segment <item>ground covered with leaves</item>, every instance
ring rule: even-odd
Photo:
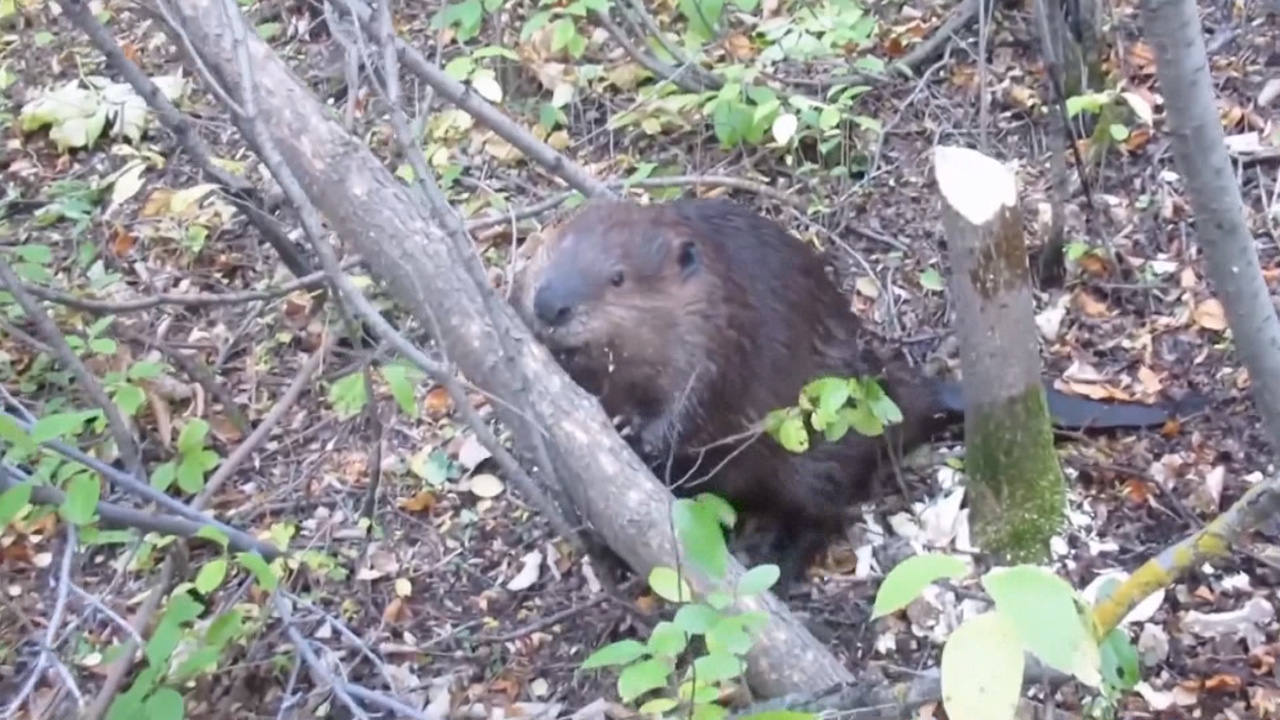
[[[977,23],[964,26],[909,78],[847,78],[909,56],[956,10],[948,3],[731,3],[703,45],[709,68],[755,67],[758,81],[828,105],[753,96],[707,108],[708,98],[655,77],[588,16],[565,4],[468,2],[395,6],[395,31],[549,144],[606,180],[636,180],[634,193],[658,200],[693,191],[751,203],[828,253],[854,308],[885,340],[919,362],[956,364],[930,150],[938,143],[979,146],[1018,167],[1028,239],[1038,245],[1049,230],[1046,91],[1027,8],[1003,4],[994,14],[985,68],[976,64]],[[350,682],[393,688],[432,718],[619,713],[614,674],[576,669],[596,646],[649,631],[666,610],[636,582],[614,592],[510,489],[442,389],[338,340],[278,426],[207,500],[220,520],[257,536],[288,536],[319,559],[297,575],[295,589],[343,624],[313,622],[313,637]],[[1,3],[2,251],[80,355],[130,414],[154,483],[189,501],[240,444],[263,417],[342,320],[311,284],[300,288],[233,203],[205,179],[53,2]],[[1204,412],[1156,431],[1079,435],[1060,444],[1071,483],[1071,526],[1059,545],[1058,569],[1082,589],[1114,569],[1129,570],[1221,511],[1270,468],[1270,448],[1249,399],[1249,377],[1232,351],[1222,307],[1207,284],[1160,108],[1151,50],[1143,43],[1134,3],[1113,7],[1111,85],[1127,93],[1083,106],[1120,108],[1111,129],[1084,142],[1091,205],[1076,179],[1067,208],[1068,289],[1036,296],[1046,371],[1063,390],[1091,397],[1146,400],[1193,391],[1211,399]],[[1129,621],[1148,679],[1120,708],[1124,716],[1262,717],[1280,710],[1274,594],[1280,560],[1273,526],[1226,562],[1202,567],[1142,605]],[[962,448],[944,441],[906,477],[910,495],[870,507],[789,602],[852,669],[934,667],[940,643],[957,623],[964,598],[942,589],[883,621],[867,622],[879,576],[908,546],[964,549],[968,538],[956,473],[944,459]],[[564,185],[463,112],[437,102],[416,129],[452,200],[468,218],[509,217],[474,233],[497,287],[505,286],[512,248],[563,215],[519,212],[564,194]],[[1277,88],[1274,16],[1247,5],[1203,9],[1223,124],[1238,154],[1249,219],[1270,284],[1279,279],[1272,202],[1279,189],[1269,153]],[[158,536],[103,529],[82,537],[72,560],[74,587],[55,648],[87,700],[99,694],[122,631],[107,610],[129,620],[160,576]],[[66,542],[57,513],[28,512],[0,528],[0,704],[25,684],[55,608]],[[240,4],[257,28],[369,146],[407,177],[376,95],[347,87],[346,44],[327,31],[319,5],[271,0]],[[194,120],[223,167],[269,189],[266,169],[244,148],[219,103],[152,16],[105,2],[94,6],[121,47]],[[290,637],[270,624],[229,653],[225,666],[184,688],[188,717],[272,717],[295,678]],[[0,383],[37,418],[90,406],[11,296],[0,292]],[[211,606],[268,609],[236,574],[202,589]],[[17,718],[50,717],[69,692],[46,672]],[[697,35],[683,3],[655,2],[648,12],[676,38]],[[315,714],[334,701],[322,693],[303,697],[291,713]],[[373,531],[362,515],[373,478],[379,479]],[[185,578],[195,580],[211,559],[195,552]],[[422,105],[432,93],[407,80],[404,93]],[[360,371],[374,363],[372,397]]]

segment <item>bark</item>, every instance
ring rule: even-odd
[[[469,380],[496,399],[495,411],[509,428],[524,427],[511,407],[523,407],[541,429],[552,451],[567,462],[557,475],[583,515],[618,554],[643,576],[655,565],[675,565],[675,542],[668,523],[672,498],[619,437],[596,401],[572,382],[486,282],[473,247],[459,254],[440,224],[361,142],[347,133],[283,63],[254,33],[247,38],[255,76],[259,117],[288,166],[334,232],[363,257],[399,303],[427,328],[438,322],[441,334],[436,339]],[[748,680],[755,693],[768,697],[851,681],[851,674],[771,595],[739,604],[739,608],[764,610],[771,616],[748,660]],[[231,31],[220,0],[178,0],[174,5],[178,19],[205,66],[238,98],[244,90],[236,65]],[[743,568],[732,560],[722,586],[686,568],[689,585],[698,593],[735,585]],[[519,350],[503,358],[501,338]],[[459,268],[455,255],[476,266]]]
[[[1273,448],[1280,447],[1280,324],[1262,274],[1255,244],[1246,224],[1240,191],[1228,159],[1209,72],[1202,30],[1194,0],[1142,0],[1143,27],[1157,60],[1157,76],[1163,95],[1175,164],[1184,180],[1195,219],[1196,241],[1204,251],[1206,271],[1222,301],[1234,342],[1249,373],[1254,401],[1270,434]]]
[[[950,287],[956,306],[965,411],[966,470],[975,537],[982,549],[1008,562],[1039,561],[1048,556],[1049,541],[1063,523],[1065,504],[1065,482],[1054,450],[1032,310],[1030,277],[1014,175],[997,161],[974,150],[940,146],[935,152],[935,174],[943,198],[943,219],[951,265]]]

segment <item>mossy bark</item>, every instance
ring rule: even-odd
[[[1041,561],[1049,555],[1049,539],[1061,528],[1065,514],[1065,480],[1058,465],[1041,377],[1042,370],[1034,320],[1029,268],[1014,174],[993,159],[970,149],[940,149],[937,172],[951,269],[949,283],[955,307],[963,385],[968,486],[974,538],[982,550],[1007,562]]]
[[[1065,503],[1065,482],[1054,450],[1043,386],[1037,381],[1020,393],[989,406],[966,409],[966,469],[969,480],[968,492],[976,540],[981,548],[1009,563],[1038,562],[1046,559],[1050,539],[1062,526]]]

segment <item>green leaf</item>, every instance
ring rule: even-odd
[[[0,439],[26,451],[33,449],[36,445],[31,436],[15,419],[8,415],[0,414]]]
[[[722,578],[729,555],[719,519],[714,509],[709,506],[687,498],[676,500],[672,510],[675,529],[683,548],[688,554],[690,561],[714,578]]]
[[[361,412],[367,400],[366,390],[361,372],[353,372],[333,382],[329,388],[328,398],[334,409],[343,419],[348,419]]]
[[[195,534],[195,537],[209,540],[215,543],[224,550],[228,547],[229,540],[226,534],[221,530],[215,527],[208,525],[202,525]]]
[[[641,705],[638,709],[638,713],[645,715],[651,715],[660,716],[673,709],[678,706],[678,701],[672,698],[664,697],[657,697]]]
[[[182,459],[176,470],[176,478],[179,488],[190,495],[200,492],[204,485],[204,470],[197,456],[187,456]]]
[[[904,608],[919,595],[924,588],[941,578],[956,579],[964,576],[968,571],[968,565],[960,558],[938,553],[930,553],[911,556],[894,566],[885,577],[877,593],[871,619],[875,619]]]
[[[243,552],[235,554],[237,561],[246,569],[253,573],[259,585],[269,592],[274,590],[278,583],[278,579],[274,571],[261,555],[256,552]]]
[[[154,667],[160,667],[166,665],[173,652],[177,647],[181,639],[181,627],[176,621],[161,621],[157,624],[146,644],[144,654],[149,664]]]
[[[684,581],[673,568],[659,566],[652,569],[648,578],[649,585],[659,596],[670,602],[677,602],[681,603],[688,602],[692,599],[692,591]]]
[[[472,58],[465,55],[461,55],[449,61],[444,68],[444,72],[452,78],[460,82],[465,81],[470,75],[475,68],[475,64]]]
[[[185,424],[178,438],[176,445],[179,454],[186,456],[203,449],[210,427],[207,422],[199,418],[193,418]]]
[[[186,657],[173,674],[173,680],[181,682],[189,679],[198,674],[210,672],[217,669],[217,662],[221,653],[221,648],[213,646],[204,646],[197,648]]]
[[[167,461],[157,467],[155,471],[151,474],[150,483],[153,487],[163,492],[167,490],[173,483],[176,476],[177,464],[173,461]]]
[[[936,291],[943,291],[945,288],[945,283],[941,275],[936,268],[930,267],[920,273],[920,285],[926,289]]]
[[[688,636],[684,630],[672,622],[664,621],[657,624],[653,630],[648,641],[648,650],[655,655],[664,655],[674,657],[684,651],[688,642]]]
[[[205,634],[205,641],[217,648],[222,648],[230,641],[240,636],[243,632],[243,616],[240,610],[233,609],[219,615],[209,626]]]
[[[75,525],[85,525],[92,521],[100,498],[101,484],[98,476],[88,473],[80,473],[73,477],[68,484],[63,502],[59,509],[61,516],[67,521]]]
[[[720,620],[705,636],[706,643],[709,653],[724,652],[736,655],[742,655],[749,651],[752,643],[750,638],[745,629],[746,623],[741,615],[727,616]]]
[[[1013,720],[1021,689],[1024,666],[1024,657],[1016,626],[999,612],[988,612],[965,621],[952,633],[943,649],[940,666],[944,709],[951,720]]]
[[[722,524],[728,528],[732,528],[736,523],[736,510],[723,498],[713,493],[706,492],[698,494],[694,499],[698,504],[706,507],[717,516]]]
[[[419,407],[416,401],[414,383],[410,380],[408,369],[404,365],[394,364],[381,368],[381,373],[400,409],[408,417],[416,419],[419,415]]]
[[[0,494],[0,529],[5,527],[23,510],[28,506],[34,485],[34,481],[26,481],[14,485]]]
[[[129,380],[134,381],[146,379],[153,379],[162,375],[165,367],[163,363],[155,362],[140,361],[131,365],[127,372],[127,376]]]
[[[80,434],[86,421],[92,416],[84,411],[54,413],[41,418],[32,425],[31,438],[35,443],[42,443],[55,439],[68,439]]]
[[[752,568],[742,575],[738,584],[737,591],[738,597],[752,596],[763,592],[773,586],[778,580],[781,572],[776,564],[762,564]]]
[[[146,396],[144,391],[139,387],[132,385],[124,385],[117,390],[113,397],[114,401],[125,415],[132,416],[136,414],[146,401]]]
[[[1101,670],[1103,678],[1108,685],[1126,691],[1133,689],[1141,678],[1137,651],[1122,628],[1113,628],[1106,636],[1101,644]]]
[[[111,338],[95,338],[89,341],[89,347],[94,353],[102,355],[110,355],[116,352],[117,346],[116,342]]]
[[[1130,133],[1127,127],[1121,124],[1113,123],[1107,128],[1112,139],[1118,142],[1122,142],[1129,138]]]
[[[1027,564],[1009,568],[996,568],[983,575],[982,582],[1000,614],[1011,622],[1027,648],[1048,665],[1062,672],[1072,674],[1085,683],[1095,687],[1099,679],[1100,655],[1075,604],[1075,591],[1066,581],[1046,569]]]
[[[722,617],[715,609],[700,603],[692,603],[681,606],[673,618],[673,622],[690,634],[703,634],[710,630]]]
[[[188,593],[175,591],[170,598],[162,616],[162,621],[171,621],[177,623],[185,623],[193,621],[203,612],[204,606]]]
[[[717,610],[723,610],[731,606],[734,600],[733,596],[728,593],[720,591],[714,591],[707,594],[706,599],[708,605]]]
[[[877,417],[869,402],[853,407],[846,406],[842,411],[843,418],[859,434],[869,437],[876,437],[882,435],[884,430],[883,422]]]
[[[645,645],[634,639],[625,639],[601,647],[586,658],[581,664],[581,668],[585,670],[627,664],[648,655],[648,650]]]
[[[691,720],[725,720],[729,714],[728,708],[709,701],[697,704],[694,708]]]
[[[44,265],[50,264],[53,260],[53,253],[51,249],[48,245],[36,243],[30,243],[10,248],[15,255],[25,262]]]
[[[802,419],[795,414],[784,419],[779,426],[777,438],[780,444],[786,449],[794,453],[803,453],[809,448],[809,438]]]
[[[160,687],[144,702],[146,720],[183,720],[185,714],[184,701],[180,693],[170,687]]]
[[[635,663],[625,668],[619,675],[617,686],[618,693],[623,703],[628,703],[645,693],[666,685],[669,669],[666,663],[656,658],[652,658]]]
[[[220,586],[226,576],[228,568],[227,558],[219,557],[203,565],[200,569],[195,580],[196,589],[203,595],[207,595]]]
[[[696,676],[700,682],[714,683],[735,678],[743,672],[743,663],[739,657],[725,652],[712,652],[704,656],[695,659],[693,664]]]

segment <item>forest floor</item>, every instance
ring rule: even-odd
[[[282,423],[213,497],[208,509],[227,523],[256,535],[288,530],[294,543],[335,559],[334,572],[298,571],[292,588],[344,622],[381,661],[374,664],[322,622],[308,626],[350,682],[385,690],[388,681],[432,717],[485,717],[619,713],[614,674],[577,669],[592,649],[619,638],[645,635],[668,610],[634,581],[615,593],[504,482],[441,388],[421,384],[407,415],[375,373],[381,442],[360,409],[360,372],[370,358],[340,341]],[[708,179],[698,190],[750,203],[828,253],[858,314],[916,362],[956,362],[931,151],[936,144],[981,145],[1018,168],[1028,239],[1037,246],[1046,234],[1049,185],[1045,83],[1027,8],[1001,5],[992,22],[985,79],[975,63],[978,26],[970,23],[916,79],[873,82],[850,111],[882,127],[882,135],[852,127],[835,162],[767,146],[721,149],[710,122],[670,123],[669,108],[636,94],[637,65],[606,35],[582,19],[583,59],[550,52],[544,33],[522,42],[519,29],[534,3],[508,3],[507,20],[486,19],[466,47],[515,48],[522,62],[490,60],[509,117],[532,128],[557,83],[578,83],[562,128],[548,142],[601,177],[732,176],[820,200],[826,210],[807,215],[772,194]],[[111,304],[158,295],[266,290],[290,280],[273,251],[217,192],[188,197],[197,212],[175,212],[175,194],[207,182],[164,129],[152,128],[140,139],[106,135],[91,148],[60,152],[45,131],[20,132],[21,109],[50,89],[94,74],[121,80],[51,2],[19,2],[21,12],[0,20],[1,184],[11,217],[0,221],[0,251],[30,282],[106,303],[45,302],[63,332],[81,337],[97,374],[179,353],[203,363],[252,422],[260,422],[340,317],[305,291],[198,306],[162,301],[140,311]],[[1212,518],[1272,468],[1270,447],[1205,273],[1162,112],[1153,124],[1131,117],[1128,136],[1088,169],[1092,210],[1075,174],[1065,217],[1072,240],[1112,252],[1073,258],[1066,289],[1036,295],[1046,371],[1065,391],[1142,400],[1191,391],[1211,398],[1207,411],[1162,429],[1063,438],[1059,445],[1071,485],[1071,522],[1054,567],[1080,589],[1112,570],[1129,570]],[[1280,527],[1265,527],[1229,559],[1197,568],[1140,610],[1129,626],[1143,656],[1145,684],[1120,707],[1121,717],[1266,717],[1280,712],[1275,588],[1280,580]],[[850,668],[906,671],[935,666],[960,599],[938,591],[898,616],[867,622],[881,571],[865,572],[868,557],[883,559],[908,534],[954,542],[958,508],[942,456],[961,451],[958,432],[908,478],[911,495],[872,505],[787,602],[822,629],[823,640]],[[158,577],[158,548],[131,558],[132,543],[104,533],[74,554],[75,593],[56,649],[88,699],[100,692],[119,629],[86,596],[130,619]],[[45,513],[0,526],[0,708],[25,683],[53,610],[65,538],[58,515]],[[1270,145],[1280,62],[1276,16],[1257,4],[1216,3],[1201,8],[1224,127],[1229,136],[1257,133]],[[530,206],[565,186],[477,126],[442,114],[424,127],[426,149],[448,158],[449,195],[469,217]],[[275,717],[294,666],[283,629],[269,623],[222,667],[183,689],[187,717]],[[196,86],[180,104],[221,157],[259,185],[266,174],[158,23],[111,2],[110,33],[151,78],[179,73]],[[198,382],[176,367],[151,384],[134,420],[151,469],[174,458],[181,430],[197,417],[208,422],[210,447],[224,460],[247,435]],[[325,31],[321,11],[300,1],[240,4],[297,72],[342,116],[347,112],[339,42]],[[10,297],[0,293],[0,383],[37,417],[88,402]],[[1153,55],[1142,39],[1136,2],[1119,0],[1111,10],[1112,80],[1159,110]],[[866,54],[897,57],[944,22],[953,4],[910,0],[867,6],[881,21]],[[1273,160],[1240,165],[1246,208],[1269,284],[1280,281],[1273,203],[1280,183]],[[442,63],[466,57],[455,34],[430,27],[437,3],[395,8],[398,35],[431,57],[444,38]],[[553,212],[477,234],[498,281],[511,243],[563,217]],[[393,143],[379,103],[364,77],[353,111],[356,132],[382,156]],[[833,62],[778,62],[772,72],[817,95],[839,67]],[[34,719],[69,696],[54,674],[48,672],[16,717]],[[265,606],[239,576],[204,599],[214,607]],[[375,532],[366,538],[360,510],[377,467],[381,468]],[[754,37],[734,29],[717,57],[755,58]],[[317,715],[321,701],[346,718],[335,699],[316,692],[281,717]],[[661,133],[606,122],[628,109],[650,113]],[[656,200],[690,190],[674,181],[645,189]],[[1079,698],[1062,692],[1058,710],[1077,713]],[[989,100],[984,134],[977,93],[985,83]],[[667,24],[676,3],[657,3],[651,10]],[[407,82],[404,92],[422,102],[426,89]],[[104,489],[103,499],[129,504],[122,492]],[[141,175],[115,172],[143,159]],[[765,1],[760,12],[796,12]]]

